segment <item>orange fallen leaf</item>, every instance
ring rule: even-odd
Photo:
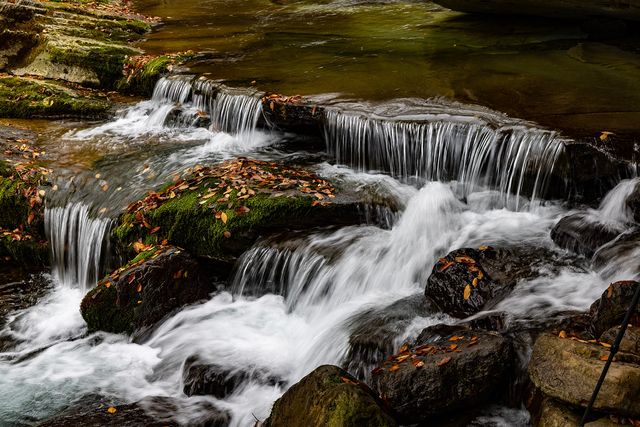
[[[447,262],[440,266],[438,270],[440,273],[444,272],[448,269],[455,264],[455,263],[451,261],[447,261]]]
[[[417,368],[421,368],[424,367],[424,363],[423,361],[418,359],[413,359],[412,362],[413,366]]]
[[[401,346],[399,350],[399,353],[403,353],[407,351],[408,351],[409,348],[408,345],[404,344],[406,345]]]
[[[385,368],[379,367],[376,368],[372,370],[372,375],[377,375],[383,372]]]
[[[445,357],[437,362],[436,365],[440,367],[441,366],[443,366],[451,361],[451,357]]]
[[[342,376],[340,377],[342,382],[348,384],[356,385],[359,384],[355,381],[354,381],[347,377]]]
[[[139,283],[137,287],[137,291],[139,294],[142,290],[142,285],[140,284]]]
[[[397,364],[392,365],[389,369],[388,368],[389,372],[394,372],[400,369],[400,366]]]
[[[458,336],[456,335],[451,337],[450,336],[449,341],[453,341],[452,342],[460,340],[465,338],[465,336]]]
[[[455,257],[455,261],[459,263],[468,264],[476,264],[476,260],[468,256],[457,256],[459,257]]]
[[[401,363],[408,359],[411,356],[408,354],[404,354],[406,355],[402,355],[395,358],[396,362]]]
[[[228,220],[228,217],[226,213],[222,212],[220,216],[220,218],[224,224],[226,224]]]
[[[113,414],[117,412],[117,409],[116,408],[111,406],[112,407],[107,408],[107,412],[110,414]]]
[[[150,234],[154,234],[158,232],[161,228],[160,226],[157,226],[153,228],[150,232]]]
[[[452,351],[457,349],[458,345],[456,344],[450,344],[449,347],[450,350]]]
[[[567,334],[566,331],[562,330],[562,332],[561,330],[558,336],[561,338],[567,338]]]
[[[467,284],[464,290],[463,294],[464,300],[468,300],[470,298],[471,292],[471,286]]]

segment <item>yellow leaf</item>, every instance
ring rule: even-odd
[[[117,412],[117,409],[114,407],[109,407],[107,410],[107,411],[109,414],[113,414]]]
[[[466,285],[465,289],[463,294],[464,300],[468,300],[470,298],[471,292],[471,287],[470,285]]]
[[[561,330],[558,336],[561,338],[567,338],[567,334],[566,331],[562,330],[562,332]]]
[[[226,213],[222,212],[220,218],[223,222],[224,223],[226,224],[228,220],[228,217]]]
[[[478,278],[474,278],[472,282],[472,286],[475,287],[477,287],[478,283]]]
[[[603,131],[599,137],[600,141],[602,142],[606,141],[609,137],[610,135],[614,135],[614,133],[607,131]]]

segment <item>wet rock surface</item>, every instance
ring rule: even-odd
[[[640,326],[630,324],[632,325],[627,325],[627,328],[620,343],[620,351],[630,353],[640,356]],[[620,331],[621,326],[616,326],[605,331],[600,337],[601,342],[613,345]]]
[[[484,246],[479,249],[467,248],[455,250],[437,262],[428,278],[425,293],[426,297],[434,301],[442,311],[455,317],[463,318],[491,308],[508,295],[520,280],[530,279],[539,276],[540,268],[560,263],[552,253],[543,248],[495,248]]]
[[[317,368],[293,386],[279,399],[274,404],[270,416],[264,421],[264,427],[289,427],[332,426],[357,427],[363,426],[380,427],[397,426],[394,420],[383,410],[381,401],[369,387],[360,382],[345,371],[335,366],[324,365]]]
[[[607,330],[613,327],[619,326],[628,310],[632,299],[635,292],[640,283],[633,281],[620,281],[610,285],[604,292],[599,300],[595,301],[590,307],[591,325],[591,330],[597,339]],[[636,325],[640,325],[640,307],[637,307],[631,322]]]
[[[81,312],[90,330],[101,330],[114,333],[133,332],[140,336],[148,329],[164,318],[185,305],[208,299],[211,293],[217,290],[215,278],[198,260],[183,250],[175,247],[152,247],[143,252],[129,264],[113,273],[101,282],[83,298]]]
[[[595,253],[598,248],[611,241],[617,237],[621,230],[617,230],[599,222],[594,218],[586,214],[579,213],[570,215],[563,218],[555,225],[551,232],[551,238],[558,246],[572,252],[590,257]]]
[[[94,396],[90,396],[65,409],[58,414],[36,425],[40,427],[74,427],[82,425],[93,426],[136,427],[140,426],[163,427],[185,426],[194,427],[223,427],[228,425],[230,419],[229,414],[209,404],[207,410],[197,419],[187,423],[178,422],[174,420],[180,408],[180,402],[167,397],[149,397],[133,404],[111,404],[112,399],[107,399]]]
[[[535,343],[529,367],[530,378],[535,386],[548,396],[578,407],[586,407],[609,353],[609,346],[568,337],[561,337],[549,334],[542,334]],[[594,406],[594,410],[623,416],[636,417],[640,415],[640,403],[636,398],[640,392],[640,359],[632,354],[620,352],[611,366]]]
[[[507,384],[512,364],[512,350],[510,342],[499,334],[482,331],[476,331],[460,326],[437,325],[424,330],[412,346],[403,347],[400,353],[394,356],[374,371],[373,381],[374,387],[396,413],[398,421],[403,424],[425,423],[437,417],[457,411],[467,411],[490,400],[499,398],[503,386]]]
[[[436,312],[435,306],[422,295],[418,294],[398,301],[384,308],[369,310],[353,318],[350,322],[349,351],[343,363],[344,368],[355,376],[368,383],[371,377],[371,370],[380,365],[384,360],[395,352],[400,345],[396,342],[407,329],[413,320],[418,316],[425,317]]]
[[[274,385],[278,384],[280,381],[274,377],[270,377],[266,372],[249,367],[245,370],[230,370],[214,363],[208,363],[195,356],[188,358],[183,369],[183,376],[184,392],[187,396],[210,395],[222,399],[230,395],[240,386],[247,381],[256,381],[263,384]]]

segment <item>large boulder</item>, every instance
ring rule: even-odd
[[[620,343],[620,351],[630,353],[640,356],[640,326],[631,324],[632,325],[627,325],[627,328]],[[621,326],[616,326],[605,331],[600,337],[601,342],[613,345],[619,333]]]
[[[534,417],[533,425],[536,427],[577,427],[582,417],[584,411],[578,411],[559,402],[549,398],[545,398],[542,403],[538,412]],[[615,427],[621,425],[605,417],[593,421],[585,423],[585,427]]]
[[[215,277],[200,262],[185,251],[175,247],[148,247],[131,262],[105,278],[85,296],[81,304],[81,312],[90,330],[100,330],[115,333],[131,333],[135,331],[139,335],[173,312],[186,305],[207,299],[216,289]]]
[[[545,333],[539,336],[534,346],[529,369],[530,378],[534,385],[546,395],[574,406],[585,408],[590,399],[608,356],[610,346],[562,336],[557,336]],[[611,366],[593,408],[598,412],[603,412],[636,418],[640,415],[640,402],[637,398],[640,394],[640,357],[627,353],[619,352]]]
[[[390,357],[388,361],[374,371],[373,381],[375,388],[397,414],[398,421],[403,424],[426,423],[434,418],[462,410],[467,411],[492,399],[499,399],[501,387],[507,383],[512,363],[512,347],[507,339],[496,333],[472,330],[461,326],[438,325],[424,330],[412,346],[404,346],[399,354]]]
[[[424,295],[420,294],[402,299],[386,307],[368,310],[355,316],[349,320],[348,325],[350,331],[349,340],[349,350],[342,364],[346,370],[365,382],[369,383],[372,369],[379,365],[388,357],[396,352],[399,346],[396,341],[407,329],[416,317],[425,317],[433,314],[436,310],[432,303],[425,299]]]
[[[540,267],[554,265],[556,261],[550,252],[542,248],[494,248],[483,246],[478,249],[468,248],[454,250],[436,263],[428,280],[425,290],[425,295],[435,302],[442,311],[453,316],[463,318],[491,308],[508,295],[520,280],[537,277]]]
[[[560,247],[575,253],[591,257],[598,248],[611,241],[620,233],[620,230],[613,229],[609,226],[598,221],[587,214],[578,213],[563,217],[554,227],[551,232],[551,238]]]
[[[591,323],[591,329],[595,337],[599,338],[603,332],[612,327],[619,326],[623,320],[629,308],[631,301],[636,290],[640,283],[633,281],[620,281],[610,285],[603,293],[600,299],[594,302],[590,307]],[[640,306],[638,306],[632,319],[632,323],[639,325],[640,317]]]
[[[209,363],[196,356],[192,356],[186,360],[183,370],[183,391],[187,396],[210,395],[222,399],[233,393],[242,383],[250,380],[272,385],[279,384],[278,380],[262,370],[249,367],[241,370],[235,369],[230,369],[214,363]]]
[[[325,365],[319,367],[290,388],[283,396],[274,403],[270,416],[264,423],[264,427],[294,427],[327,426],[356,427],[364,426],[375,427],[383,427],[396,426],[396,423],[383,408],[382,404],[375,394],[367,386],[336,366]]]
[[[318,226],[355,224],[362,220],[361,205],[352,197],[340,194],[331,184],[310,171],[269,162],[241,158],[208,168],[198,166],[189,170],[183,178],[166,186],[159,192],[152,192],[143,199],[129,206],[114,232],[118,249],[122,252],[130,252],[133,244],[140,239],[149,244],[155,244],[166,240],[171,244],[185,248],[192,254],[222,259],[235,258],[244,252],[261,236],[294,229],[306,229]]]

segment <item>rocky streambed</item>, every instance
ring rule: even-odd
[[[343,97],[282,95],[193,74],[184,64],[211,57],[190,52],[151,58],[132,43],[143,38],[153,22],[116,3],[83,6],[54,2],[7,2],[0,4],[2,33],[0,114],[5,117],[65,117],[67,121],[38,128],[13,121],[0,123],[0,421],[9,425],[508,425],[577,425],[640,279],[637,257],[640,184],[635,176],[634,140],[608,131],[593,139],[543,127],[483,107],[440,99],[350,100]],[[593,425],[632,425],[640,418],[637,400],[640,385],[639,316],[635,313],[594,408]]]

